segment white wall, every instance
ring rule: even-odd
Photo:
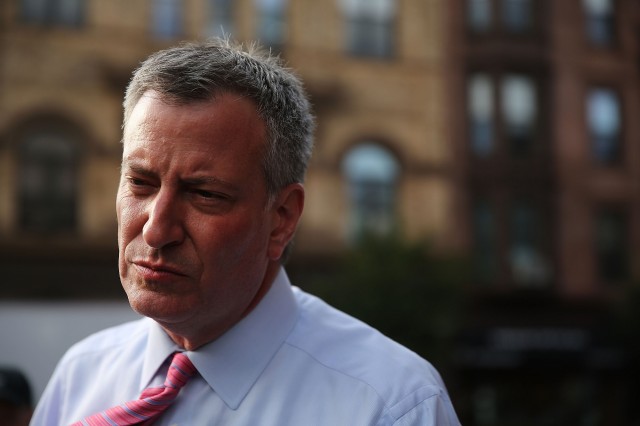
[[[140,318],[138,314],[132,311],[127,302],[89,302],[33,303],[0,301],[0,364],[21,368],[30,381],[35,402],[39,399],[58,361],[69,346],[92,333],[109,326]]]

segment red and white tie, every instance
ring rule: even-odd
[[[127,402],[123,404],[93,415],[72,424],[71,426],[124,426],[144,424],[155,419],[171,405],[188,379],[197,371],[187,356],[182,353],[176,353],[173,357],[163,387],[145,388],[137,400]]]

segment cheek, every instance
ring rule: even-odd
[[[130,227],[129,222],[130,224],[130,219],[128,215],[123,212],[122,208],[118,208],[117,220],[118,222],[118,242],[120,249],[124,249],[124,246],[127,240],[126,235]]]
[[[250,217],[243,220],[228,220],[213,224],[205,230],[201,227],[194,237],[199,239],[201,243],[199,252],[203,254],[209,259],[214,258],[218,259],[217,265],[232,266],[246,264],[249,260],[252,263],[257,262],[266,255],[267,239],[263,218]]]
[[[140,219],[145,207],[143,202],[130,195],[125,195],[118,198],[116,202],[117,217],[120,225],[128,225],[133,222]]]
[[[129,242],[142,232],[145,221],[142,208],[137,203],[133,203],[131,199],[125,197],[123,198],[119,198],[116,203],[118,228],[118,244],[121,252],[123,252]]]

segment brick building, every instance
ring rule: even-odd
[[[461,153],[457,188],[463,189],[466,244],[474,264],[474,293],[469,322],[460,346],[459,367],[472,424],[536,425],[541,424],[630,424],[633,420],[628,382],[631,366],[625,360],[624,352],[612,337],[612,309],[639,275],[637,259],[640,254],[640,130],[636,118],[639,113],[640,5],[634,1],[570,0],[566,1],[466,0],[451,5],[450,48],[454,53],[450,84],[452,100],[462,113],[452,117],[452,140]]]
[[[625,424],[629,402],[623,362],[617,349],[601,336],[604,319],[627,285],[640,277],[640,130],[637,118],[640,114],[640,7],[636,0],[345,0],[136,0],[6,0],[0,4],[0,272],[10,285],[0,288],[0,297],[62,298],[109,297],[122,294],[117,283],[114,204],[120,157],[121,99],[132,69],[151,52],[183,40],[226,34],[241,41],[257,39],[281,54],[307,85],[318,121],[315,153],[308,173],[306,208],[296,241],[292,267],[325,261],[367,229],[383,233],[399,225],[409,237],[430,239],[440,253],[466,253],[473,263],[468,321],[452,364],[456,379],[451,386],[464,424]]]

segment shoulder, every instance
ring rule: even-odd
[[[126,348],[146,343],[149,327],[149,321],[146,317],[138,320],[125,323],[102,330],[90,335],[71,346],[60,361],[61,366],[68,363],[75,363],[83,359],[94,359],[111,354],[118,353]]]
[[[146,346],[149,327],[148,318],[138,320],[102,330],[87,337],[72,346],[59,361],[47,386],[39,401],[35,411],[33,424],[53,425],[68,424],[81,417],[85,411],[93,412],[106,403],[112,406],[112,401],[125,400],[126,392],[138,388],[142,349]],[[118,373],[122,370],[113,366],[132,366],[126,375]],[[100,377],[101,386],[96,386],[95,377]]]
[[[291,336],[290,343],[297,345],[302,349],[306,349],[316,357],[333,365],[348,367],[349,360],[357,360],[357,365],[368,364],[383,364],[382,372],[396,373],[407,371],[422,373],[430,380],[435,383],[441,383],[439,375],[430,363],[412,351],[389,338],[367,324],[335,308],[318,298],[295,288],[294,291],[300,307],[300,317],[298,323]]]
[[[437,370],[427,361],[412,351],[394,341],[368,325],[332,307],[321,300],[298,289],[293,289],[300,308],[300,318],[287,343],[305,353],[334,374],[338,374],[348,377],[351,381],[363,384],[376,393],[385,407],[387,414],[396,418],[429,400],[438,401],[448,406],[450,402],[444,385]]]

